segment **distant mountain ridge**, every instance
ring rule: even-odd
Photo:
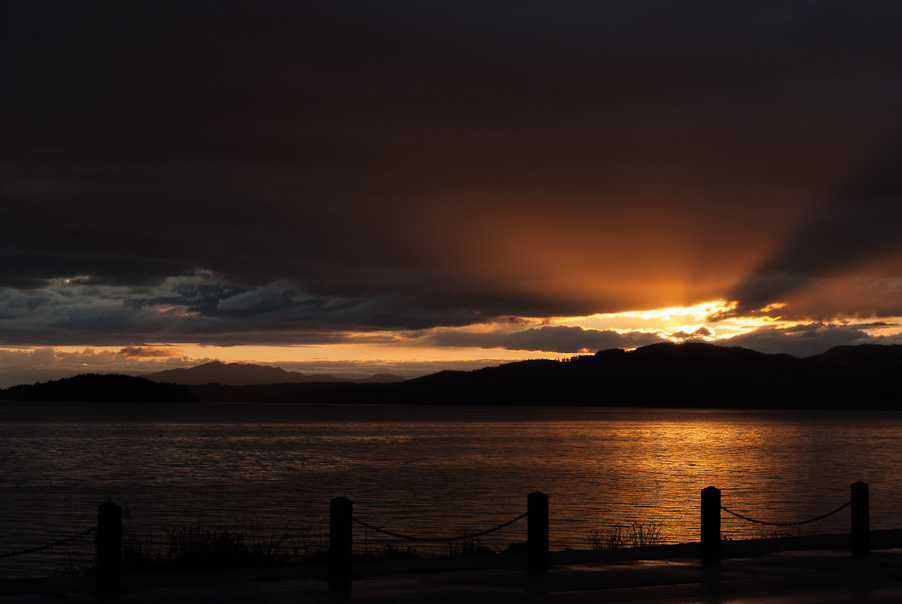
[[[812,357],[799,358],[784,354],[767,354],[740,347],[729,347],[703,343],[660,343],[628,351],[621,349],[602,350],[595,354],[575,356],[565,362],[539,359],[521,361],[470,371],[444,371],[392,384],[319,383],[237,387],[217,386],[190,386],[190,390],[202,401],[271,401],[292,402],[495,405],[600,406],[698,408],[902,408],[897,386],[902,375],[902,345],[842,346]]]
[[[290,383],[309,383],[340,382],[363,383],[390,383],[404,381],[400,376],[384,373],[360,379],[341,378],[324,374],[305,374],[271,366],[213,361],[208,363],[189,368],[180,368],[147,374],[140,377],[156,382],[195,386],[210,384],[220,384],[230,386],[243,386]]]
[[[786,354],[766,354],[743,348],[699,343],[672,344],[660,343],[629,351],[614,348],[591,355],[575,356],[566,361],[534,359],[468,371],[444,371],[414,379],[388,383],[368,383],[345,381],[311,381],[319,376],[304,376],[308,381],[250,385],[225,385],[221,383],[178,385],[116,375],[91,375],[0,390],[0,400],[146,400],[196,400],[200,402],[257,402],[585,406],[685,408],[840,409],[853,411],[864,409],[902,410],[899,384],[902,377],[902,345],[839,346],[820,355],[800,359]],[[282,379],[293,372],[278,370],[264,374]],[[244,366],[251,376],[260,376],[253,366]],[[235,369],[225,364],[214,369]]]

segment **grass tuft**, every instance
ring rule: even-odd
[[[597,530],[592,532],[590,536],[593,549],[600,550],[609,550],[633,547],[640,547],[660,545],[664,542],[663,531],[663,523],[659,521],[643,522],[635,521],[629,526],[618,525],[603,533]]]
[[[161,535],[150,533],[142,537],[131,531],[124,532],[122,546],[122,572],[149,572],[165,570],[188,570],[222,568],[272,567],[320,563],[325,561],[327,556],[327,540],[322,535],[301,529],[291,531],[287,528],[280,534],[272,533],[265,536],[258,536],[250,525],[231,530],[224,527],[212,528],[198,520],[192,523],[184,524]]]

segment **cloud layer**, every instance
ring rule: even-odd
[[[32,2],[5,2],[0,27],[4,88],[0,118],[0,346],[141,345],[151,342],[326,344],[362,334],[484,324],[512,317],[547,318],[692,304],[713,299],[736,300],[736,317],[782,301],[786,317],[827,321],[837,317],[902,317],[902,200],[900,124],[902,44],[897,29],[902,7],[894,3],[722,2],[405,2],[167,2],[140,0],[108,6],[71,2],[48,11]],[[432,343],[566,352],[645,343],[649,335],[535,326],[483,337],[447,332]],[[773,333],[792,350],[801,334]]]

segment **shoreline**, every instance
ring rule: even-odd
[[[286,567],[192,570],[127,574],[122,575],[122,588],[125,594],[164,587],[169,589],[251,583],[305,582],[326,591],[328,568],[325,564]],[[407,560],[358,562],[353,565],[354,583],[397,577],[454,573],[473,573],[510,572],[526,574],[526,553],[500,553],[496,554],[480,554]],[[690,543],[604,550],[558,550],[550,552],[552,576],[558,569],[628,565],[634,563],[688,564],[702,566],[699,560],[700,543]],[[850,554],[850,534],[821,535],[728,541],[722,541],[722,562],[779,555],[816,554],[861,559]],[[0,597],[42,594],[94,594],[94,575],[37,577],[0,580]],[[871,554],[898,550],[902,556],[902,529],[871,531]]]

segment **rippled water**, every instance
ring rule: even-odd
[[[698,540],[699,491],[710,484],[723,489],[723,505],[762,520],[796,521],[828,512],[849,500],[849,485],[859,479],[871,484],[871,528],[902,528],[902,513],[895,504],[902,493],[902,478],[895,467],[902,456],[902,413],[624,410],[619,409],[362,406],[315,406],[260,404],[130,405],[90,404],[33,404],[2,402],[0,414],[0,554],[50,542],[95,525],[97,505],[109,498],[128,507],[133,530],[160,531],[200,518],[212,526],[250,526],[259,535],[298,529],[325,530],[331,497],[351,497],[356,517],[401,533],[429,536],[453,536],[490,528],[526,511],[526,496],[536,489],[550,494],[551,548],[589,548],[592,534],[635,522],[660,522],[667,543]],[[0,560],[0,577],[55,572],[90,562],[91,542],[89,537],[43,553]],[[802,534],[849,532],[847,511],[796,530]],[[526,538],[523,521],[479,540],[496,550]],[[732,538],[763,536],[774,531],[724,516],[724,531]],[[358,548],[378,542],[377,534],[357,528]]]

